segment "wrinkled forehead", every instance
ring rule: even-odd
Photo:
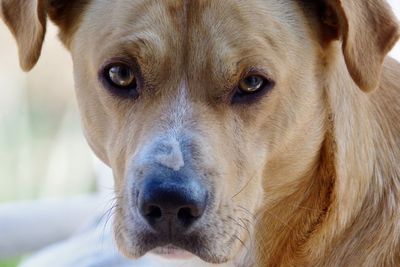
[[[264,66],[268,67],[272,72],[274,64],[290,56],[291,48],[289,38],[300,38],[299,22],[295,15],[296,8],[292,1],[264,0],[146,0],[115,0],[111,5],[109,1],[92,1],[75,39],[82,39],[86,40],[83,45],[80,41],[77,48],[82,51],[79,56],[90,56],[94,61],[94,65],[99,65],[108,58],[129,55],[134,57],[145,71],[156,73],[162,80],[162,70],[177,71],[181,72],[185,69],[187,76],[200,77],[213,73],[220,78],[229,78],[240,72],[242,68]],[[168,77],[174,76],[168,73]]]

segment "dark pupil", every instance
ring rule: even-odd
[[[130,73],[129,69],[121,67],[117,67],[118,69],[118,71],[120,79],[125,81],[130,79]]]
[[[120,85],[125,86],[129,84],[131,82],[132,78],[132,71],[128,68],[121,66],[115,66],[110,69],[110,77],[112,80],[114,82]]]
[[[249,87],[258,87],[262,81],[260,77],[254,76],[250,76],[246,78],[246,83],[247,83]]]

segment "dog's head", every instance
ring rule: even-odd
[[[139,257],[148,252],[165,253],[164,248],[179,248],[196,255],[208,262],[219,263],[234,259],[245,246],[250,245],[256,212],[268,201],[275,201],[294,190],[297,184],[315,165],[325,133],[326,109],[324,81],[331,65],[328,59],[344,57],[349,75],[362,90],[368,91],[377,87],[383,58],[395,42],[398,32],[388,5],[370,0],[362,1],[239,0],[219,1],[210,0],[176,1],[119,0],[115,1],[3,0],[1,14],[18,40],[21,64],[26,71],[32,68],[38,59],[44,35],[47,13],[60,28],[60,37],[72,54],[78,99],[87,138],[94,151],[114,172],[118,205],[115,223],[116,239],[122,252],[131,257]]]

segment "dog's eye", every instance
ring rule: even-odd
[[[247,93],[251,93],[249,94],[256,92],[262,88],[265,82],[265,80],[263,77],[254,75],[251,75],[241,80],[239,84],[239,88],[242,92]]]
[[[137,79],[135,75],[135,72],[133,68],[126,64],[120,63],[115,63],[109,65],[104,68],[102,74],[103,78],[103,82],[105,81],[107,87],[111,92],[121,96],[128,97],[136,97],[138,93],[137,92]]]
[[[239,83],[236,91],[231,102],[235,103],[247,103],[255,101],[262,96],[267,92],[273,87],[275,83],[271,80],[264,77],[260,75],[249,75],[242,79]]]
[[[135,84],[135,76],[132,69],[131,70],[128,66],[120,65],[110,67],[108,73],[110,81],[114,83],[114,85],[119,86],[117,87],[125,88],[130,87]]]

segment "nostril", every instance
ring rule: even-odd
[[[177,214],[178,220],[185,225],[189,225],[190,224],[201,216],[201,214],[198,214],[200,213],[195,211],[197,210],[190,207],[183,207],[181,208],[180,208]]]
[[[144,213],[144,217],[145,216],[150,219],[155,220],[161,219],[162,217],[162,211],[160,207],[154,205],[150,205],[145,209]]]

